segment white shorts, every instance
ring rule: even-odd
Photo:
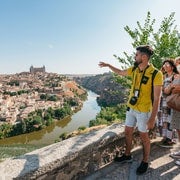
[[[147,123],[150,117],[151,113],[152,112],[145,112],[147,113],[137,111],[130,108],[130,110],[129,108],[126,112],[126,116],[125,125],[129,127],[136,127],[137,125],[138,131],[143,132],[148,132],[147,127]]]

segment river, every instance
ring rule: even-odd
[[[15,144],[19,144],[17,143],[24,144],[51,144],[55,142],[55,140],[59,139],[59,135],[65,132],[67,132],[68,133],[78,129],[80,126],[84,126],[88,127],[89,125],[89,121],[93,119],[95,119],[96,115],[100,112],[100,108],[97,103],[96,100],[97,94],[93,93],[92,91],[88,91],[88,96],[86,101],[84,101],[83,105],[80,111],[79,111],[71,116],[59,121],[54,122],[53,124],[39,131],[34,132],[17,136],[12,137],[0,140],[0,145]]]

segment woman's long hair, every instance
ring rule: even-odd
[[[170,59],[166,59],[165,61],[164,59],[162,66],[167,62],[169,63],[172,68],[174,73],[176,74],[180,74],[179,73],[175,64],[174,60]]]

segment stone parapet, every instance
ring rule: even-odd
[[[6,160],[0,163],[0,173],[1,177],[0,180],[21,179],[33,179],[40,180],[45,179],[49,180],[53,179],[61,179],[65,180],[74,179],[78,179],[84,176],[92,173],[109,163],[110,163],[115,156],[116,155],[124,150],[124,145],[125,141],[124,134],[124,126],[120,124],[114,124],[100,130],[91,131],[91,132],[68,139],[58,143],[53,144],[31,152],[24,155]],[[140,142],[135,133],[134,137],[133,146],[139,145]]]

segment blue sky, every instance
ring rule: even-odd
[[[136,26],[136,22],[140,21],[143,25],[148,11],[151,11],[151,17],[156,19],[156,25],[159,26],[164,17],[168,17],[173,12],[175,12],[175,22],[179,31],[180,19],[180,0],[153,0],[149,1],[141,0],[0,0],[0,74],[8,73],[18,73],[24,71],[29,71],[30,66],[40,67],[45,65],[47,72],[53,72],[61,74],[98,74],[109,70],[105,68],[98,68],[98,61],[106,61],[118,67],[118,61],[113,57],[113,53],[119,56],[125,51],[131,54],[134,51],[131,46],[131,40],[128,34],[125,32],[124,28],[127,24],[133,30]]]

